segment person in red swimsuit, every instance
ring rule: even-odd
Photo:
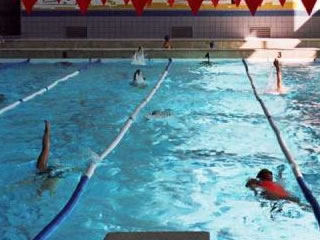
[[[260,192],[260,195],[264,198],[270,200],[286,200],[291,201],[296,203],[300,203],[300,200],[296,197],[295,197],[287,191],[284,188],[284,187],[277,183],[273,181],[273,173],[267,169],[262,169],[257,175],[255,179],[252,178],[247,181],[246,186],[252,190],[257,194]]]

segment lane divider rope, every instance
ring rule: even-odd
[[[55,87],[60,83],[68,80],[76,76],[82,71],[88,68],[88,66],[94,63],[97,63],[98,61],[90,63],[89,63],[84,66],[78,70],[62,78],[57,80],[48,86],[45,87],[34,93],[30,94],[30,95],[19,100],[0,109],[0,115],[4,114],[6,112],[15,108],[22,103],[28,102],[29,101],[39,95],[41,95]]]
[[[243,58],[242,61],[245,67],[246,73],[250,82],[252,89],[256,99],[260,104],[265,115],[276,137],[281,149],[287,160],[303,193],[306,199],[310,204],[313,210],[314,214],[319,226],[320,226],[320,207],[318,202],[306,184],[303,178],[303,176],[300,170],[299,166],[294,158],[289,151],[284,141],[281,136],[281,134],[278,128],[274,122],[268,110],[263,101],[259,96],[256,89],[251,76],[249,72],[248,66],[245,60]]]

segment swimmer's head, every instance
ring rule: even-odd
[[[140,68],[139,70],[138,68],[136,71],[136,74],[140,74],[141,72]]]
[[[170,40],[170,36],[169,35],[165,35],[164,39],[165,41],[169,41]]]
[[[156,115],[161,111],[157,110],[153,110],[155,111],[152,111],[151,115]]]
[[[4,94],[0,94],[0,102],[3,101],[4,101],[5,97],[5,95]]]
[[[272,172],[267,169],[263,169],[257,174],[256,178],[263,181],[273,181],[273,176]]]

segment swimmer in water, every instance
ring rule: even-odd
[[[48,166],[48,162],[50,147],[50,134],[51,128],[49,120],[45,120],[45,128],[42,140],[42,150],[38,158],[36,166],[37,170],[37,176],[44,180],[43,181],[39,189],[38,190],[38,194],[40,195],[45,191],[49,191],[51,195],[54,193],[58,180],[63,177],[65,173],[69,171],[73,171],[73,169],[69,169],[65,168],[65,169],[60,168],[60,170],[58,167]]]
[[[59,63],[64,67],[71,67],[72,65],[72,63],[70,62],[64,61]]]
[[[141,69],[137,69],[134,74],[133,77],[133,81],[132,79],[131,85],[134,85],[132,86],[143,88],[147,86],[145,85],[147,85],[145,80],[147,79],[143,76]]]
[[[277,77],[276,86],[277,84],[276,89],[278,93],[283,93],[282,80],[282,76],[280,63],[278,59],[279,58],[276,58],[273,63],[276,69],[276,75]]]
[[[56,187],[57,180],[58,179],[54,177],[53,172],[54,168],[48,167],[48,162],[50,147],[50,132],[51,128],[49,120],[45,120],[45,128],[42,140],[42,150],[38,158],[36,166],[37,170],[37,175],[43,177],[44,177],[44,179],[41,185],[37,191],[39,196],[41,196],[44,191],[49,190],[51,196],[54,192]]]
[[[48,168],[48,161],[50,145],[50,128],[51,128],[50,124],[48,120],[45,120],[45,129],[44,134],[42,140],[42,150],[38,158],[36,168],[37,166],[37,169],[40,174],[43,173],[48,173],[49,169]]]
[[[208,51],[205,56],[206,59],[207,57],[207,61],[204,61],[200,63],[203,65],[208,66],[212,66],[212,62],[210,60],[210,54]]]
[[[172,111],[170,110],[166,110],[162,111],[158,110],[155,110],[145,116],[146,118],[150,120],[153,119],[162,119],[172,116]]]
[[[139,46],[137,51],[134,53],[131,64],[138,65],[146,65],[145,60],[143,47],[141,46]]]
[[[5,99],[5,95],[4,94],[0,94],[0,103],[4,101]]]
[[[252,178],[247,181],[246,186],[247,187],[253,191],[254,191],[255,195],[259,195],[264,198],[268,200],[286,200],[300,204],[300,200],[296,197],[292,195],[279,184],[273,181],[273,173],[267,169],[262,169],[257,175],[255,179]]]

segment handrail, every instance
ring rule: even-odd
[[[268,121],[277,138],[278,144],[279,142],[280,147],[288,162],[303,193],[306,199],[310,204],[312,208],[314,214],[319,226],[320,226],[320,208],[319,204],[316,199],[313,195],[304,181],[302,174],[298,165],[294,158],[289,151],[284,141],[281,136],[281,134],[279,130],[273,120],[272,117],[269,112],[263,101],[259,96],[257,92],[251,76],[249,72],[248,66],[245,60],[243,58],[242,61],[245,67],[247,75],[251,85],[254,94],[257,101],[259,102]]]

